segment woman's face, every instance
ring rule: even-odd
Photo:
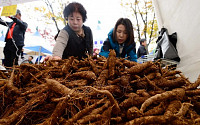
[[[68,16],[68,23],[72,30],[75,30],[73,31],[77,32],[81,31],[81,29],[83,25],[83,20],[81,14],[78,12],[74,12]]]
[[[120,45],[121,44],[124,43],[127,39],[128,38],[128,34],[124,25],[120,24],[120,26],[119,24],[116,31],[117,41]]]

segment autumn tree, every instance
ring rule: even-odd
[[[46,18],[50,19],[54,22],[58,32],[60,30],[58,26],[58,22],[61,21],[62,21],[64,25],[66,25],[66,21],[63,16],[63,11],[64,7],[70,2],[67,0],[42,0],[45,2],[46,6],[47,7],[35,7],[35,10],[42,12]]]
[[[134,25],[133,25],[137,33],[135,36],[137,40],[135,41],[140,41],[141,38],[144,38],[148,40],[147,43],[147,50],[150,43],[155,42],[155,40],[157,37],[158,28],[156,19],[154,9],[152,4],[152,0],[131,0],[133,1],[127,0],[121,0],[121,6],[125,8],[127,13],[126,13],[129,18],[133,20]]]

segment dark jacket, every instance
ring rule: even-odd
[[[91,30],[89,27],[83,25],[83,29],[84,31],[85,37],[83,38],[79,36],[77,36],[77,34],[68,26],[70,25],[68,25],[64,27],[64,31],[65,30],[68,32],[69,36],[68,42],[66,47],[63,53],[62,59],[65,59],[71,56],[78,57],[80,59],[85,58],[87,57],[87,53],[91,55],[93,54],[93,38]]]
[[[141,45],[140,45],[137,52],[137,56],[138,58],[143,56],[148,54],[147,53],[145,46]]]
[[[123,50],[121,54],[119,52],[119,46],[118,42],[113,42],[112,36],[113,32],[113,30],[111,30],[108,35],[108,37],[104,43],[101,49],[101,52],[98,54],[102,56],[108,57],[110,52],[109,49],[114,49],[116,53],[116,56],[119,57],[124,58],[128,56],[128,58],[129,60],[137,62],[137,57],[136,53],[135,44],[127,45],[125,41],[125,44],[123,48]]]
[[[3,21],[0,17],[0,24],[1,24],[10,28],[12,27],[13,23],[17,23],[16,24],[13,31],[13,38],[15,42],[16,45],[19,46],[24,46],[24,38],[26,37],[24,37],[26,29],[27,29],[28,25],[27,23],[20,20],[14,17],[10,18],[14,21],[11,22],[7,22]],[[6,36],[6,38],[8,37],[7,36],[9,29],[8,30]],[[6,40],[5,38],[5,43],[7,40],[7,38]]]

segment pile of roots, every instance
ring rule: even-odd
[[[155,62],[149,61],[141,64],[124,59],[116,58],[115,52],[111,51],[108,58],[100,57],[89,57],[79,61],[75,58],[71,57],[68,59],[57,61],[53,60],[40,64],[23,64],[12,69],[12,71],[7,72],[0,72],[0,124],[3,125],[57,125],[80,125],[84,124],[99,125],[141,125],[149,124],[176,125],[185,125],[200,124],[200,89],[198,89],[200,82],[200,76],[193,84],[183,75],[181,71],[167,67],[162,67],[159,61]]]

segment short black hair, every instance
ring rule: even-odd
[[[33,60],[33,56],[28,56],[31,57]]]
[[[68,20],[68,16],[74,12],[79,12],[81,15],[84,23],[86,21],[87,17],[87,12],[83,6],[83,5],[77,2],[71,2],[73,3],[69,3],[64,9],[63,14],[65,19]]]
[[[144,38],[143,37],[140,41],[140,45],[147,40]]]

